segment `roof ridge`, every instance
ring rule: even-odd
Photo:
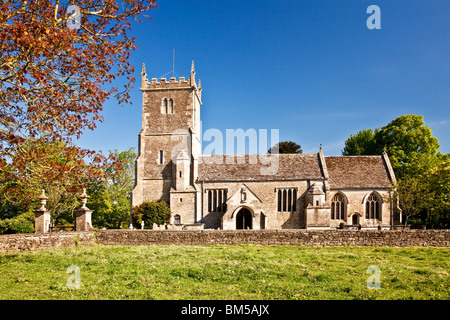
[[[354,157],[352,158],[361,157],[380,157],[383,155],[379,154],[381,155],[359,155],[343,156],[345,155],[337,156],[324,156],[327,158],[332,158],[330,157],[339,158],[350,158]]]
[[[258,153],[255,153],[251,154],[208,154],[200,154],[200,156],[248,156],[253,155],[251,156],[268,155],[280,155],[285,156],[292,155],[296,156],[303,155],[315,156],[318,154],[316,153],[282,153],[274,154],[266,153],[262,153],[256,154]]]

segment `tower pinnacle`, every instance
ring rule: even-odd
[[[142,66],[141,77],[141,86],[144,87],[147,79],[146,77],[146,73],[145,64],[144,62]]]
[[[194,61],[192,61],[191,72],[190,81],[190,85],[192,86],[196,86],[195,77],[195,72]]]

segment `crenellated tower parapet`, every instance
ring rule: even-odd
[[[184,77],[179,77],[179,80],[175,77],[170,77],[169,79],[162,77],[158,82],[158,78],[152,78],[149,82],[146,71],[145,64],[143,64],[141,75],[141,91],[152,90],[157,90],[178,89],[176,88],[184,89],[189,88],[196,89],[198,95],[200,96],[201,88],[200,79],[198,82],[198,86],[195,80],[195,73],[194,62],[192,62],[191,75],[187,79]]]

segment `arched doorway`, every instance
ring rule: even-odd
[[[359,224],[359,219],[358,214],[354,213],[356,214],[353,214],[352,219],[352,225],[356,225]]]
[[[252,216],[251,212],[247,209],[245,208],[241,208],[243,209],[240,209],[236,216],[236,229],[252,229]]]

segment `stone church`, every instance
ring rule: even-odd
[[[132,207],[136,206],[145,201],[165,200],[171,207],[171,228],[178,229],[324,229],[349,227],[386,229],[400,223],[400,214],[396,209],[396,202],[392,195],[392,184],[396,181],[387,153],[371,156],[325,156],[320,148],[319,153],[299,154],[271,154],[277,161],[277,170],[269,174],[264,173],[262,161],[252,161],[252,155],[202,155],[202,148],[200,120],[202,90],[200,81],[196,82],[193,62],[189,79],[183,77],[148,81],[144,64],[142,71],[142,129],[140,133],[135,186],[132,192]]]

